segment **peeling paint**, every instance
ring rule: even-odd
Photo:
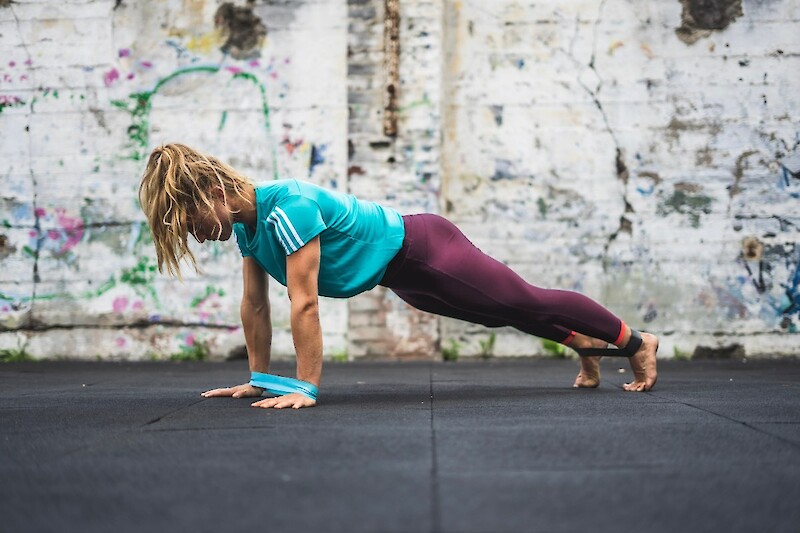
[[[0,234],[0,261],[13,254],[18,250],[13,244],[9,243],[8,237],[4,234]]]
[[[222,53],[230,54],[234,59],[251,59],[260,57],[260,50],[262,46],[267,32],[266,27],[262,21],[253,11],[254,2],[250,0],[245,6],[237,6],[230,2],[223,3],[218,9],[214,17],[214,22],[222,37],[225,41],[221,48]]]
[[[714,31],[724,30],[738,18],[743,16],[742,0],[679,0],[683,7],[681,19],[681,26],[675,30],[676,35],[685,43],[690,45],[702,38],[708,37]]]
[[[658,215],[665,216],[674,213],[686,215],[690,221],[692,227],[697,228],[700,226],[700,216],[711,212],[711,206],[714,201],[711,197],[705,195],[688,193],[677,186],[671,196],[659,204],[657,211]]]

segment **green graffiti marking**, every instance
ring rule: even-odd
[[[548,209],[548,207],[545,201],[545,200],[541,198],[541,197],[537,199],[537,204],[538,210],[540,214],[543,219],[547,217]]]
[[[662,216],[674,213],[678,213],[688,215],[693,228],[699,228],[700,214],[709,214],[711,211],[711,205],[713,199],[704,195],[691,195],[681,190],[676,190],[665,202],[657,207],[657,214]]]
[[[128,113],[131,118],[131,123],[128,129],[128,142],[125,148],[131,151],[125,159],[140,161],[146,157],[149,145],[150,119],[153,98],[163,86],[172,81],[183,76],[201,73],[215,74],[222,70],[219,66],[197,66],[180,69],[159,80],[151,90],[129,94],[128,100],[115,100],[111,102],[113,106]],[[261,97],[262,111],[266,133],[271,138],[271,132],[270,113],[264,84],[252,73],[238,72],[232,76],[231,81],[240,80],[245,80],[254,84],[259,91]],[[273,178],[278,179],[277,158],[277,151],[274,143],[270,143],[273,157]],[[222,130],[228,113],[224,111],[222,120],[218,129]]]
[[[222,113],[219,125],[217,131],[222,131],[225,125],[227,118],[227,110],[226,110],[222,112]]]
[[[152,297],[153,301],[159,301],[153,285],[157,274],[157,265],[151,261],[149,257],[144,256],[139,258],[139,260],[136,265],[131,268],[123,270],[120,276],[120,282],[131,286],[137,294],[144,297],[148,296]]]
[[[431,106],[432,103],[426,92],[421,100],[418,100],[411,102],[405,106],[399,107],[397,111],[400,113],[404,113],[414,108]]]
[[[138,294],[143,297],[150,297],[155,303],[161,305],[153,285],[156,278],[157,266],[149,257],[144,256],[139,258],[137,264],[128,269],[123,269],[118,281],[116,275],[112,276],[96,289],[83,292],[75,296],[63,293],[39,294],[32,296],[13,297],[0,292],[0,301],[23,303],[34,301],[61,299],[67,300],[82,299],[91,299],[99,297],[116,287],[120,283],[128,285]]]
[[[201,295],[196,297],[191,301],[190,306],[192,309],[196,308],[200,305],[212,295],[217,295],[221,297],[225,297],[225,292],[223,289],[210,286],[206,288],[205,293]]]

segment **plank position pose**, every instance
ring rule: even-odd
[[[207,391],[202,396],[260,397],[264,389],[278,396],[256,401],[252,406],[269,408],[314,406],[321,377],[323,348],[317,296],[347,298],[381,285],[387,287],[408,303],[419,310],[493,327],[507,326],[569,346],[583,356],[574,387],[597,387],[599,383],[599,358],[604,355],[628,356],[635,378],[623,388],[628,391],[650,391],[656,381],[657,336],[631,329],[619,318],[589,298],[576,292],[538,288],[528,283],[505,265],[480,252],[450,221],[432,214],[402,216],[395,210],[297,180],[279,180],[256,185],[221,161],[180,144],[166,144],[152,151],[139,190],[140,203],[149,222],[157,254],[159,270],[180,276],[180,260],[187,258],[197,270],[195,259],[188,247],[189,233],[199,242],[228,239],[235,234],[243,259],[243,293],[241,315],[252,380],[247,384]],[[291,305],[290,322],[297,359],[297,379],[269,375],[272,332],[267,273],[287,288]]]

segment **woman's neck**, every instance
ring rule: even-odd
[[[255,187],[251,184],[245,186],[242,197],[235,194],[230,195],[229,206],[232,216],[233,222],[239,222],[254,228],[256,226],[257,218]]]

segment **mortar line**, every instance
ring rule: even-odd
[[[434,421],[434,402],[433,379],[433,365],[429,365],[430,419],[431,439],[432,457],[431,474],[432,510],[432,531],[435,533],[441,531],[441,515],[439,495],[438,463],[435,426]]]
[[[705,412],[721,418],[731,422],[745,426],[745,427],[763,435],[770,437],[785,443],[796,449],[800,449],[800,444],[794,442],[778,435],[776,435],[751,425],[749,423],[732,418],[723,414],[682,401],[676,400],[648,392],[647,394],[670,402],[679,404]]]

